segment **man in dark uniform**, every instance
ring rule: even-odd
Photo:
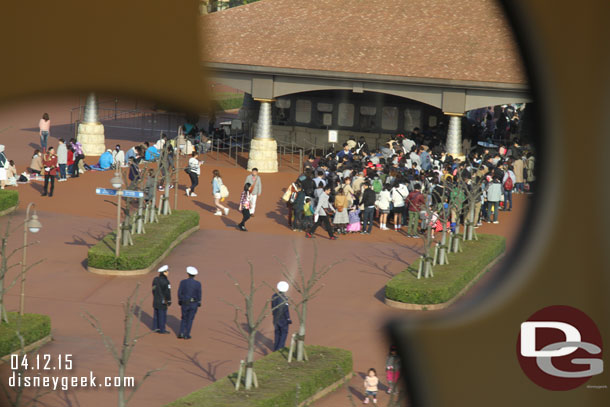
[[[171,304],[171,286],[167,277],[169,268],[166,264],[158,269],[158,276],[154,278],[152,285],[154,314],[153,323],[153,331],[162,334],[170,334],[165,328],[167,316],[167,309]]]
[[[274,293],[272,297],[271,307],[272,307],[274,329],[275,331],[275,337],[273,351],[276,351],[285,347],[285,343],[288,333],[288,325],[292,323],[290,317],[288,300],[285,294],[288,290],[289,286],[287,282],[282,281],[277,284],[277,289],[279,293]]]
[[[179,305],[181,306],[182,314],[180,332],[178,336],[179,339],[191,339],[190,333],[193,321],[198,307],[201,307],[202,296],[201,283],[195,280],[194,277],[198,274],[198,270],[194,267],[190,266],[186,268],[186,270],[189,277],[180,282],[178,293]]]

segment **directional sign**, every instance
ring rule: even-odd
[[[121,192],[123,196],[129,198],[142,198],[144,197],[144,193],[140,191],[125,190]]]
[[[100,188],[96,188],[96,194],[101,195],[117,196],[117,190],[111,189]]]
[[[142,198],[144,197],[144,193],[140,191],[124,190],[120,191],[120,195],[127,198]],[[103,195],[116,196],[118,191],[113,189],[97,188],[96,189],[96,194],[101,195]]]

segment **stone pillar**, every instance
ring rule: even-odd
[[[463,160],[464,158],[462,151],[461,119],[461,116],[457,115],[450,115],[450,118],[446,142],[446,153],[454,157]]]
[[[87,98],[83,121],[78,124],[78,133],[77,140],[82,144],[83,152],[86,156],[99,156],[106,151],[104,132],[104,126],[99,122],[97,102],[96,97],[94,93],[90,93]]]
[[[253,168],[258,168],[259,172],[264,173],[273,173],[278,172],[277,143],[273,138],[272,133],[272,127],[271,104],[272,100],[262,99],[254,99],[260,101],[260,108],[256,136],[251,140],[249,158],[247,168],[249,171]]]

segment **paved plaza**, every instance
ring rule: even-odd
[[[383,290],[387,281],[421,255],[421,240],[407,238],[402,232],[373,230],[372,235],[341,236],[338,241],[329,241],[321,230],[313,241],[287,227],[285,204],[281,200],[282,192],[299,174],[288,167],[275,174],[262,174],[264,190],[257,203],[257,215],[248,222],[249,233],[238,232],[235,227],[241,218],[237,210],[238,195],[248,172],[223,155],[205,155],[197,198],[185,197],[187,175],[180,173],[179,208],[195,210],[201,214],[200,230],[176,247],[163,263],[170,265],[169,277],[174,295],[188,265],[197,266],[203,287],[203,304],[196,316],[190,342],[176,339],[180,323],[180,312],[177,302],[168,309],[168,326],[173,335],[148,335],[138,342],[126,373],[138,380],[149,369],[165,367],[146,381],[130,404],[135,407],[158,406],[172,401],[235,371],[246,354],[246,344],[233,326],[233,309],[223,301],[238,303],[242,299],[224,272],[230,272],[243,283],[248,279],[248,259],[254,263],[257,279],[273,285],[282,278],[275,256],[294,268],[292,249],[295,245],[305,259],[311,258],[314,242],[319,246],[319,263],[323,265],[338,259],[346,259],[322,281],[326,286],[311,305],[308,320],[307,343],[348,349],[353,352],[355,376],[347,386],[319,401],[316,406],[350,406],[346,391],[351,391],[358,402],[363,392],[361,377],[371,366],[383,372],[388,345],[381,329],[390,317],[410,314],[387,307],[383,302]],[[122,335],[123,314],[121,303],[139,282],[146,297],[139,327],[143,333],[152,325],[152,297],[149,289],[156,273],[135,277],[118,277],[95,275],[86,270],[87,249],[115,227],[116,207],[94,192],[96,187],[110,187],[111,172],[92,172],[56,185],[54,198],[41,197],[42,182],[19,185],[20,207],[13,217],[17,230],[27,204],[34,201],[44,229],[34,237],[41,242],[28,250],[28,262],[46,259],[28,274],[26,311],[50,315],[54,341],[41,349],[41,354],[73,354],[75,368],[69,375],[86,375],[91,370],[98,376],[115,376],[118,369],[97,333],[81,316],[84,310],[96,315],[108,335],[119,345]],[[7,157],[16,161],[19,172],[25,171],[38,140],[37,122],[42,112],[48,112],[53,123],[49,145],[56,146],[58,137],[70,138],[69,109],[78,105],[77,97],[62,97],[0,106],[0,127],[9,128],[0,134],[0,143],[5,144]],[[117,391],[106,389],[76,389],[69,392],[55,391],[43,397],[41,406],[56,407],[114,405]],[[499,225],[484,224],[477,232],[499,234],[506,237],[508,250],[514,242],[527,206],[527,195],[516,195],[513,212],[501,212]],[[214,216],[211,177],[212,169],[219,169],[232,194],[228,200],[231,211],[228,217]],[[137,142],[157,140],[158,134],[139,134],[134,130],[107,129],[106,148],[120,144],[125,151]],[[268,319],[261,330],[257,343],[257,357],[269,354],[273,340],[272,321]],[[6,296],[9,310],[18,309],[18,286]],[[258,300],[259,307],[271,294],[271,290],[261,290]],[[11,238],[12,247],[18,246],[22,235],[16,231]],[[0,367],[0,377],[5,377],[9,371],[7,365]],[[472,293],[489,279],[487,274],[474,287]],[[382,406],[388,395],[379,395]],[[94,164],[97,159],[88,158],[86,163]]]

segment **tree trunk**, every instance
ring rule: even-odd
[[[128,212],[123,222],[122,227],[122,245],[127,247],[130,243],[130,228],[131,216]]]
[[[143,223],[144,211],[144,200],[143,198],[139,198],[138,214],[137,221],[136,234],[140,234],[144,233]]]
[[[305,301],[302,305],[302,312],[299,327],[297,343],[297,361],[301,363],[304,359],[304,345],[305,347],[304,339],[306,331],[307,304]]]
[[[125,388],[123,384],[124,382],[125,370],[125,366],[122,362],[119,365],[119,375],[121,382],[119,387],[118,388],[118,407],[127,407],[125,396]]]
[[[249,391],[252,387],[253,377],[253,369],[252,364],[254,360],[255,338],[255,334],[250,334],[248,341],[248,350],[246,362],[245,385],[245,389]]]
[[[441,265],[447,264],[447,247],[448,243],[447,234],[446,222],[444,222],[439,251],[438,258],[438,264]]]
[[[165,181],[164,199],[163,208],[163,215],[169,215],[170,213],[170,190],[171,180],[169,176],[169,170],[167,171],[168,175]]]

